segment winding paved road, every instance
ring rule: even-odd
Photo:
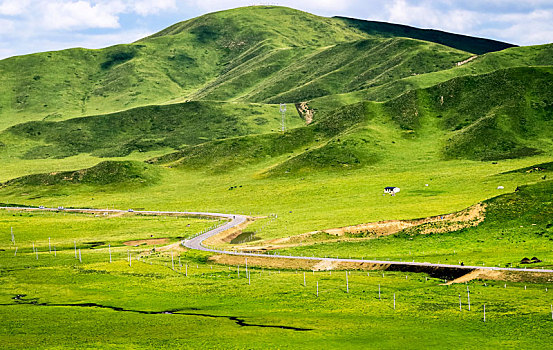
[[[230,220],[225,224],[190,239],[184,240],[180,243],[187,248],[222,254],[250,257],[276,258],[289,259],[340,262],[365,263],[406,266],[446,268],[473,270],[477,269],[482,270],[528,272],[553,273],[553,269],[536,269],[506,268],[486,266],[468,266],[444,264],[435,264],[422,262],[385,261],[377,260],[333,258],[293,256],[273,255],[254,253],[237,252],[213,249],[206,247],[202,244],[208,238],[223,232],[229,229],[237,226],[247,221],[248,217],[244,215],[202,212],[157,211],[131,211],[137,214],[148,215],[168,215],[201,216]],[[23,207],[0,207],[0,209],[15,210],[34,210],[75,212],[122,213],[128,212],[131,210],[103,209],[70,209]]]

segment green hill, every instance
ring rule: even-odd
[[[18,149],[23,153],[19,156],[24,159],[55,158],[63,158],[83,153],[88,153],[100,157],[120,157],[129,155],[132,151],[145,152],[165,148],[176,149],[213,140],[243,135],[275,132],[280,126],[280,117],[278,106],[268,105],[208,102],[207,100],[187,103],[141,107],[111,114],[76,118],[63,121],[36,121],[18,124],[6,130],[0,137],[10,139],[14,137],[26,139],[38,145]],[[288,119],[288,125],[292,127],[302,125],[304,121],[297,116]],[[18,145],[5,140],[5,145],[17,149]]]
[[[21,177],[6,182],[1,185],[6,187],[29,186],[49,186],[73,184],[77,185],[80,184],[97,186],[114,185],[151,185],[156,183],[160,180],[159,169],[141,162],[123,161],[119,162],[115,161],[107,161],[90,168],[74,171],[47,173],[49,174],[35,174]]]
[[[448,133],[444,151],[445,157],[462,158],[477,160],[493,160],[522,157],[551,151],[551,145],[553,113],[553,67],[522,67],[520,68],[501,69],[488,74],[455,78],[425,89],[414,90],[384,104],[393,107],[389,112],[399,123],[400,127],[416,131],[420,126],[423,115],[436,119],[440,130]]]
[[[492,73],[497,70],[509,68],[536,66],[553,66],[553,44],[510,48],[497,52],[492,52],[479,56],[465,64],[434,72],[414,75],[394,80],[380,85],[343,94],[331,95],[313,99],[309,104],[315,108],[324,108],[351,103],[364,100],[385,101],[392,99],[408,91],[430,87],[457,77]]]
[[[357,336],[346,344],[391,348],[409,342],[410,347],[444,348],[447,343],[507,345],[551,344],[544,328],[551,319],[550,277],[537,273],[490,270],[465,284],[444,285],[445,280],[462,274],[422,265],[430,263],[459,265],[552,268],[553,253],[553,44],[522,47],[485,39],[391,24],[336,17],[326,18],[283,7],[255,6],[208,14],[179,23],[135,43],[96,50],[74,49],[8,58],[0,62],[0,203],[49,208],[103,208],[94,212],[1,210],[0,269],[2,273],[2,316],[6,346],[27,348],[32,343],[58,346],[68,339],[88,347],[144,345],[159,347],[236,347],[265,348],[305,347],[307,340],[322,339],[326,348],[343,348],[346,331]],[[368,271],[380,266],[313,261],[309,266],[282,259],[251,259],[244,275],[242,257],[183,249],[177,242],[225,222],[177,216],[177,211],[243,214],[252,218],[232,240],[206,243],[228,251],[253,251],[275,254],[420,262],[424,272]],[[147,319],[164,326],[164,332],[142,332]],[[382,192],[389,185],[402,189],[393,197]],[[141,210],[173,212],[148,217],[139,214]],[[282,102],[286,103],[285,130],[280,130]],[[206,339],[202,327],[223,339]],[[369,327],[358,320],[376,319]],[[114,319],[114,327],[104,327],[107,319]],[[506,279],[484,282],[480,278]],[[70,320],[61,328],[59,319]]]
[[[395,206],[390,203],[376,209],[378,203],[371,199],[350,214],[351,206],[327,207],[298,218],[298,229],[310,229],[310,221],[347,224],[369,220],[363,215],[369,208],[380,219],[429,215],[459,209],[496,194],[487,187],[490,175],[552,161],[552,44],[523,48],[488,40],[396,25],[339,18],[325,18],[282,7],[254,6],[209,14],[177,24],[138,42],[99,50],[76,49],[22,56],[0,61],[0,73],[5,82],[0,88],[0,155],[2,179],[19,178],[24,175],[42,174],[23,188],[1,192],[10,196],[31,196],[40,189],[44,174],[61,173],[71,169],[88,168],[103,161],[147,161],[152,169],[163,171],[164,176],[137,199],[143,205],[199,205],[201,198],[224,204],[221,210],[250,210],[257,204],[266,210],[283,197],[271,189],[278,183],[290,188],[289,206],[312,208],[305,200],[341,194],[344,198],[363,190],[358,183],[367,183],[375,192],[392,183],[413,187],[446,177],[449,188],[423,192],[432,202],[424,211],[407,200]],[[293,104],[307,101],[315,116],[309,126],[294,109]],[[254,189],[240,197],[228,197],[227,189],[246,182]],[[280,132],[279,102],[287,102],[287,132]],[[71,185],[72,198],[90,198],[87,188],[77,190],[80,182]],[[128,187],[104,200],[128,203]],[[299,184],[306,178],[315,183],[329,181],[323,192]],[[473,188],[459,187],[475,173]],[[121,177],[133,178],[133,173],[120,172]],[[411,199],[422,193],[413,190]],[[143,190],[129,190],[133,195]]]
[[[551,154],[553,149],[550,141],[553,137],[553,67],[529,67],[523,68],[502,69],[489,74],[461,76],[425,89],[413,90],[385,103],[364,102],[347,105],[331,111],[321,111],[316,122],[306,127],[294,129],[287,133],[240,137],[195,145],[154,161],[192,169],[208,169],[227,170],[240,165],[256,163],[273,159],[267,174],[296,174],[314,171],[346,169],[350,170],[376,164],[383,156],[408,159],[412,149],[425,149],[433,154],[432,159],[437,162],[447,159],[496,160],[526,157],[538,154]]]
[[[451,96],[448,102],[445,97],[443,105],[436,109],[443,111],[443,126],[449,129],[457,130],[448,141],[446,152],[448,156],[482,160],[512,158],[531,155],[550,150],[553,133],[553,68],[517,68],[498,71],[487,75],[455,79],[446,86],[439,85],[431,89],[435,98],[438,93]]]
[[[378,85],[411,75],[442,70],[472,55],[446,46],[400,38],[401,30],[374,35],[360,29],[358,24],[335,18],[326,18],[283,7],[254,6],[209,14],[177,24],[149,37],[128,45],[120,45],[98,50],[74,49],[13,57],[0,61],[0,73],[3,83],[0,87],[0,129],[23,122],[42,119],[55,120],[120,111],[134,107],[199,98],[225,100],[238,98],[243,101],[296,102],[303,99],[350,91],[368,86]],[[474,38],[462,37],[464,41],[483,47],[489,44],[488,52],[498,49],[496,42]],[[343,67],[341,62],[350,61],[354,57],[353,62]]]

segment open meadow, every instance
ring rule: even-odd
[[[0,258],[2,269],[0,296],[1,323],[0,334],[4,348],[108,347],[123,348],[168,348],[178,346],[212,348],[320,348],[321,344],[339,348],[456,347],[469,348],[516,347],[537,348],[549,346],[552,317],[550,305],[553,301],[547,280],[516,282],[474,280],[466,284],[443,285],[444,280],[419,273],[356,270],[346,271],[317,271],[252,267],[220,265],[211,263],[205,254],[178,250],[173,257],[169,252],[156,253],[133,247],[131,265],[127,259],[127,247],[114,248],[112,264],[106,248],[82,249],[82,262],[75,258],[72,246],[49,254],[47,245],[37,246],[38,254],[33,253],[31,245],[22,245],[16,257],[10,244],[3,243]],[[75,236],[74,239],[84,239],[88,236]]]
[[[280,6],[252,6],[212,13],[181,22],[135,42],[98,49],[69,49],[0,59],[0,326],[0,343],[3,349],[41,348],[344,349],[512,348],[549,349],[553,338],[553,44],[520,47],[505,42],[395,24],[340,17],[322,17]],[[282,256],[375,260],[382,262],[287,259]],[[231,255],[227,251],[265,254],[258,256]],[[185,245],[214,233],[196,246]],[[227,252],[203,251],[206,246]]]

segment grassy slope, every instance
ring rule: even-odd
[[[447,69],[469,56],[470,54],[443,46],[425,42],[400,38],[376,39],[361,40],[329,46],[314,52],[304,48],[279,49],[264,57],[230,71],[220,77],[195,97],[199,98],[220,99],[237,98],[241,100],[274,103],[303,101],[326,95],[346,92],[384,84],[391,81],[412,75]]]
[[[45,174],[36,174],[24,176],[4,183],[3,186],[51,186],[69,184],[80,184],[100,186],[107,185],[111,185],[118,186],[120,191],[126,185],[150,185],[159,182],[159,169],[141,162],[125,161],[107,161],[102,162],[91,168],[71,172],[60,172]]]
[[[45,118],[53,120],[118,111],[138,106],[203,97],[219,99],[267,100],[276,91],[270,86],[272,77],[279,71],[281,76],[288,77],[291,72],[302,71],[314,54],[321,63],[320,71],[311,69],[313,74],[333,73],[321,80],[312,78],[321,90],[315,95],[297,92],[294,98],[350,91],[363,85],[355,79],[359,68],[375,83],[381,84],[396,78],[442,69],[469,54],[443,46],[403,39],[375,38],[342,20],[315,16],[303,12],[281,7],[249,7],[210,14],[177,24],[159,33],[129,45],[119,45],[99,50],[74,49],[15,57],[0,61],[0,72],[3,82],[0,92],[0,127],[4,128],[21,122]],[[383,61],[377,69],[371,69],[362,61],[355,62],[349,67],[336,70],[333,54],[339,50],[345,59],[373,46],[375,52],[396,56],[392,67]],[[277,93],[283,93],[292,87],[297,88],[311,80],[295,82],[287,81]],[[334,49],[329,46],[363,40],[356,44],[340,46]],[[378,72],[391,68],[389,75],[380,76]],[[340,77],[346,78],[347,84],[337,84]],[[367,52],[367,59],[376,56]],[[495,46],[490,40],[490,51]],[[400,64],[402,55],[406,63]]]
[[[486,201],[487,207],[485,221],[477,227],[454,232],[421,235],[416,231],[401,233],[388,237],[360,241],[354,239],[362,236],[349,235],[350,242],[340,242],[335,238],[328,237],[329,242],[283,250],[283,254],[299,254],[320,256],[331,255],[345,257],[350,256],[360,258],[388,260],[414,260],[418,262],[446,263],[457,264],[462,261],[467,265],[506,266],[525,267],[520,262],[522,258],[537,257],[544,262],[531,266],[549,268],[553,263],[552,247],[553,225],[551,218],[553,211],[552,202],[553,182],[540,180],[536,183],[526,186],[520,186],[518,191],[493,198]],[[539,175],[551,176],[551,170],[542,170]]]
[[[463,79],[463,81],[451,81],[449,86],[438,86],[430,91],[431,97],[440,94],[451,96],[449,102],[445,96],[442,108],[436,108],[444,112],[444,127],[457,130],[446,145],[446,155],[453,157],[463,157],[484,160],[521,157],[551,150],[551,129],[553,118],[553,68],[516,68],[508,70],[502,70],[480,77]],[[457,84],[467,87],[476,86],[474,90],[455,88]]]
[[[230,139],[198,145],[160,159],[164,162],[195,169],[227,169],[231,167],[264,161],[269,157],[275,157],[268,174],[298,173],[328,169],[350,169],[375,165],[383,152],[392,153],[397,159],[406,157],[405,149],[394,150],[390,147],[399,139],[404,139],[412,147],[427,149],[437,161],[447,158],[463,158],[477,160],[496,160],[523,157],[542,153],[551,154],[551,126],[553,102],[552,89],[553,73],[550,67],[533,68],[514,68],[483,75],[459,77],[426,89],[412,91],[382,104],[370,102],[349,105],[330,112],[322,112],[315,123],[307,127],[296,129],[285,135],[273,134]]]
[[[189,145],[195,145],[208,141],[249,134],[259,134],[276,131],[280,126],[280,114],[277,106],[252,104],[222,103],[203,101],[167,105],[142,107],[111,114],[77,118],[64,121],[38,121],[19,124],[10,128],[2,134],[6,147],[18,151],[23,159],[62,158],[87,153],[100,157],[119,157],[128,156],[132,151],[145,152],[169,148],[176,149]],[[302,125],[302,121],[297,114],[288,118],[288,127],[296,127]],[[34,142],[35,146],[24,146],[25,142]]]
[[[430,87],[458,77],[493,73],[494,71],[503,69],[520,67],[537,66],[549,66],[553,65],[553,44],[546,44],[537,46],[519,47],[506,49],[502,51],[487,53],[468,63],[459,67],[454,67],[438,71],[401,78],[385,84],[371,88],[344,94],[331,95],[314,99],[310,102],[311,106],[317,109],[324,109],[331,105],[333,106],[354,103],[362,100],[385,101],[395,98],[407,91]]]
[[[217,172],[223,172],[238,166],[245,166],[285,156],[291,157],[292,154],[303,151],[305,147],[312,147],[317,148],[324,147],[328,140],[337,136],[367,119],[374,112],[369,104],[362,103],[343,108],[342,110],[330,112],[328,116],[307,127],[292,129],[284,133],[274,133],[262,135],[249,136],[204,143],[196,146],[188,147],[180,151],[150,161],[195,170],[202,169],[213,170]]]
[[[419,117],[425,113],[440,120],[438,126],[443,130],[448,132],[444,152],[447,157],[465,158],[479,160],[494,160],[527,156],[543,152],[549,153],[551,149],[550,135],[553,106],[552,90],[553,72],[549,66],[535,68],[516,68],[500,70],[489,74],[456,78],[426,89],[416,90],[384,104],[390,107],[389,112],[402,128],[416,130],[420,124]]]

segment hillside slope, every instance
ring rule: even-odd
[[[150,163],[170,165],[170,166],[198,170],[205,170],[216,173],[229,171],[238,167],[251,165],[263,161],[277,159],[282,156],[290,157],[298,152],[302,152],[312,147],[317,148],[323,146],[331,139],[352,128],[374,115],[370,103],[361,103],[346,107],[338,111],[333,111],[310,126],[292,129],[284,133],[273,133],[261,135],[252,135],[208,142],[193,146],[186,147],[179,151],[150,160]]]
[[[402,77],[444,69],[458,60],[467,58],[472,54],[444,46],[402,39],[390,32],[386,35],[373,35],[342,19],[320,17],[288,8],[268,6],[254,6],[209,14],[177,24],[149,37],[128,45],[120,45],[98,50],[74,49],[13,57],[0,61],[0,73],[3,83],[0,87],[0,128],[5,128],[22,122],[41,119],[58,120],[74,117],[114,112],[138,106],[198,98],[225,100],[239,98],[244,101],[277,101],[296,102],[301,99],[346,92],[370,85],[382,84]],[[369,60],[380,57],[380,62],[373,67],[366,61],[359,59],[347,67],[341,68],[339,59],[347,60],[356,56]],[[487,43],[490,51],[497,49],[497,43],[480,39],[463,38],[481,46]],[[316,87],[316,93],[306,93],[310,88],[302,88],[307,84]],[[318,67],[309,64],[311,57],[316,57]],[[393,57],[392,62],[386,62],[381,55]],[[285,92],[294,89],[298,90],[289,95]]]
[[[541,154],[552,154],[553,147],[553,67],[505,68],[488,74],[458,77],[428,88],[410,91],[385,103],[365,102],[351,104],[332,110],[322,110],[314,124],[292,130],[284,134],[274,134],[240,137],[197,145],[155,160],[172,166],[221,171],[227,171],[235,167],[273,159],[266,175],[296,174],[314,171],[354,169],[376,164],[382,157],[402,159],[408,162],[409,157],[426,157],[437,162],[446,159],[493,160],[518,158]]]
[[[304,49],[288,49],[276,50],[261,59],[257,59],[224,74],[206,86],[195,98],[220,99],[236,98],[240,100],[271,103],[303,101],[322,96],[348,92],[377,86],[409,76],[451,68],[459,61],[467,58],[470,54],[443,46],[426,42],[401,38],[390,39],[369,39],[337,44],[306,55]]]
[[[340,18],[326,18],[287,8],[272,6],[254,6],[209,14],[179,23],[135,43],[98,50],[75,49],[16,57],[0,61],[0,75],[6,80],[0,87],[0,143],[2,157],[15,169],[17,161],[25,161],[29,168],[20,175],[33,173],[32,161],[40,160],[39,174],[50,170],[49,159],[64,159],[66,171],[86,157],[86,168],[105,157],[128,157],[134,161],[152,158],[151,163],[185,169],[221,173],[251,166],[254,178],[361,169],[394,159],[408,164],[412,158],[432,162],[454,159],[474,161],[508,159],[551,154],[551,137],[553,44],[531,47],[516,47],[495,41],[397,25]],[[306,127],[290,103],[306,101],[315,112],[314,122]],[[281,101],[288,103],[287,119],[288,131],[280,134],[280,117],[278,105]]]
[[[315,108],[323,108],[356,102],[364,100],[385,101],[395,98],[407,91],[430,87],[458,77],[491,73],[497,70],[509,68],[536,66],[553,66],[553,44],[510,48],[497,52],[492,52],[479,56],[465,64],[438,71],[414,75],[398,79],[379,85],[343,94],[331,95],[313,99],[309,104]]]
[[[204,101],[196,101],[186,103],[140,107],[116,113],[76,118],[60,121],[36,121],[18,124],[0,134],[0,140],[4,140],[5,145],[16,150],[22,159],[64,158],[83,153],[89,153],[98,157],[123,157],[134,151],[143,152],[166,148],[178,149],[190,145],[195,145],[209,141],[243,135],[273,132],[280,128],[280,117],[278,106],[270,105],[223,103]],[[302,126],[304,121],[297,116],[288,118],[288,127]],[[21,140],[27,140],[31,147],[21,147]],[[18,142],[11,141],[15,135]]]

